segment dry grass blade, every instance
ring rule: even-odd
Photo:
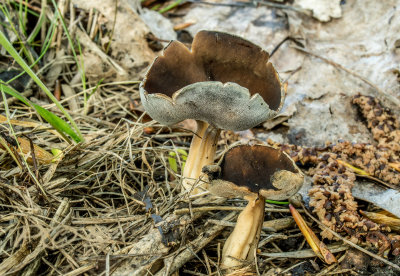
[[[0,274],[2,275],[6,274],[9,270],[16,266],[23,261],[26,256],[30,253],[30,249],[28,245],[29,244],[23,244],[18,251],[17,251],[12,255],[3,261],[0,265]]]
[[[275,230],[275,231],[279,231],[290,227],[290,226],[294,225],[294,221],[293,218],[289,217],[285,217],[285,218],[276,219],[263,222],[263,228],[271,228]]]
[[[400,172],[400,164],[398,163],[388,163],[389,167],[390,166],[395,170],[399,172]]]
[[[382,214],[373,212],[369,212],[360,210],[360,213],[364,216],[368,218],[372,221],[378,223],[386,225],[390,227],[392,231],[395,231],[400,232],[400,219]]]
[[[39,163],[44,164],[49,164],[52,160],[54,157],[52,154],[40,147],[36,145],[33,145],[33,148],[35,156],[39,162]],[[24,155],[28,155],[28,154],[32,153],[32,149],[30,140],[26,139],[27,138],[18,137],[17,140],[19,144],[20,148],[19,152]],[[27,161],[33,164],[33,160],[31,156],[28,156]]]
[[[46,126],[42,125],[44,124],[40,122],[27,121],[21,120],[17,120],[11,119],[8,121],[6,117],[2,115],[0,115],[0,123],[3,124],[9,123],[14,126],[18,126],[31,128],[38,129],[42,129],[47,131],[55,135],[58,135],[58,133],[54,130],[51,129]],[[8,100],[11,100],[16,98],[12,98]]]
[[[323,242],[321,242],[315,234],[308,226],[302,217],[297,211],[290,203],[289,207],[293,217],[301,231],[305,237],[308,243],[317,256],[328,264],[331,264],[337,262],[336,258],[334,256],[329,250]]]
[[[345,166],[346,167],[350,169],[354,172],[359,175],[368,176],[370,176],[370,174],[365,171],[361,169],[351,165],[346,162],[339,159],[335,160],[340,164]]]
[[[222,206],[203,206],[205,207],[190,208],[192,209],[187,208],[179,209],[173,212],[177,215],[187,214],[193,212],[193,213],[198,212],[205,212],[218,210],[222,210],[233,211],[233,210],[237,211],[241,211],[245,208],[243,207],[242,207]],[[290,210],[281,208],[265,208],[265,212],[275,212],[290,213]]]
[[[316,256],[315,252],[311,249],[304,249],[304,250],[288,252],[276,253],[261,253],[259,254],[267,257],[280,258],[312,258]],[[333,253],[338,253],[344,251],[348,249],[348,246],[340,245],[332,245],[326,248]]]
[[[367,172],[361,169],[351,165],[348,163],[339,159],[335,160],[340,164],[348,168],[352,171],[358,176],[372,180],[381,184],[389,188],[396,190],[400,190],[400,188],[396,185],[390,184],[383,181],[377,178],[372,176]],[[396,169],[395,164],[393,163],[389,163],[389,165]]]

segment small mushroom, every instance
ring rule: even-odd
[[[219,196],[229,198],[238,197],[246,199],[248,203],[244,210],[239,215],[236,226],[224,245],[222,256],[221,267],[227,269],[233,269],[241,266],[246,262],[253,262],[255,255],[255,251],[257,248],[264,216],[265,199],[281,200],[286,199],[293,195],[301,188],[304,178],[301,172],[287,154],[277,149],[263,145],[240,145],[232,148],[226,152],[219,166],[213,165],[206,166],[202,169],[208,176],[211,184],[209,188],[210,192]]]
[[[275,116],[282,107],[285,90],[274,67],[269,61],[269,54],[257,46],[248,41],[236,36],[225,33],[212,31],[200,31],[194,38],[191,50],[178,41],[173,41],[163,50],[163,55],[155,59],[140,86],[140,94],[144,108],[153,119],[165,125],[172,125],[186,119],[195,119],[197,123],[197,131],[193,138],[183,174],[184,179],[183,184],[186,190],[191,190],[195,180],[200,176],[202,167],[213,162],[219,135],[221,129],[238,131],[251,128]],[[201,191],[194,191],[195,194]]]

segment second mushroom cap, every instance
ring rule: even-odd
[[[208,174],[211,184],[209,190],[215,194],[224,197],[243,197],[255,194],[259,194],[267,199],[278,200],[286,199],[295,194],[301,187],[303,183],[304,176],[289,156],[280,150],[269,146],[261,145],[241,145],[231,148],[224,156],[221,164],[216,171],[214,166],[207,166],[202,170]]]

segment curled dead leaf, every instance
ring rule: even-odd
[[[50,153],[42,148],[36,145],[33,145],[34,152],[36,160],[38,160],[40,164],[48,164],[52,161],[54,156]],[[20,147],[20,150],[16,149],[21,155],[25,155],[29,154],[28,158],[27,156],[27,160],[31,165],[33,161],[31,155],[32,148],[29,140],[25,138],[18,137],[17,140]],[[8,143],[4,140],[8,145],[10,147],[15,147],[15,145],[13,144]],[[0,144],[0,148],[5,150],[6,148],[4,145]]]
[[[378,255],[384,255],[386,258],[389,251],[391,247],[391,244],[387,236],[382,233],[378,231],[372,231],[368,233],[366,237],[366,241],[369,242],[379,249],[379,253],[378,251]]]

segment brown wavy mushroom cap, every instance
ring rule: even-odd
[[[163,54],[154,61],[140,86],[141,99],[146,111],[155,120],[165,125],[171,125],[186,119],[194,119],[204,121],[220,129],[239,130],[249,129],[275,116],[279,111],[282,105],[285,92],[275,69],[269,61],[269,54],[256,45],[242,38],[226,33],[211,31],[200,31],[194,38],[191,51],[179,41],[173,41],[164,49]]]
[[[304,180],[304,176],[291,158],[285,153],[278,149],[263,145],[240,145],[232,148],[224,155],[221,165],[218,167],[212,166],[207,166],[202,170],[207,173],[211,182],[210,192],[220,196],[229,198],[234,197],[243,197],[254,194],[258,194],[267,199],[278,200],[286,199],[295,194],[301,187]]]

